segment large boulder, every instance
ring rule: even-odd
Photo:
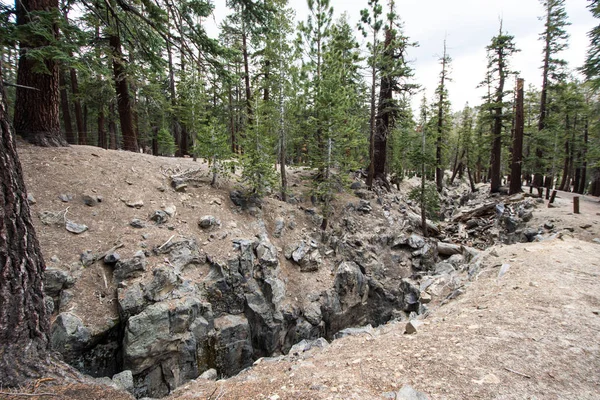
[[[115,266],[114,275],[115,279],[119,282],[124,280],[141,276],[146,269],[146,258],[144,252],[140,250],[130,259],[118,261]]]
[[[216,332],[215,337],[215,345],[214,349],[216,356],[216,369],[221,375],[232,376],[248,366],[252,365],[253,359],[253,350],[251,342],[251,338],[250,327],[246,318],[241,315],[225,315],[214,320],[214,324]]]

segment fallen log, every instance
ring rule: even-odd
[[[406,211],[406,215],[412,226],[416,228],[421,228],[421,216],[414,213],[410,211]],[[440,234],[440,228],[430,220],[426,220],[428,232],[431,236],[436,236]]]
[[[438,242],[437,244],[438,254],[446,256],[451,256],[457,254],[462,254],[463,252],[463,246],[455,244],[443,242]]]

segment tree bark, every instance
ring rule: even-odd
[[[584,126],[584,143],[582,151],[582,156],[583,162],[582,162],[580,182],[577,191],[580,194],[584,194],[587,184],[587,151],[589,135],[589,122],[586,116]]]
[[[443,188],[443,176],[444,172],[442,166],[442,153],[443,117],[444,95],[446,75],[447,56],[446,49],[446,42],[444,39],[444,48],[442,60],[442,71],[441,76],[439,97],[438,106],[437,134],[436,143],[436,185],[438,192],[441,192]]]
[[[18,386],[27,380],[41,377],[49,363],[48,347],[49,341],[49,317],[44,303],[43,284],[42,278],[45,265],[31,218],[23,174],[16,150],[16,145],[8,120],[6,100],[1,78],[0,81],[0,180],[2,184],[0,188],[0,305],[0,381],[4,387]],[[43,136],[50,143],[55,143],[51,137]]]
[[[117,139],[116,124],[115,122],[116,114],[114,102],[111,102],[109,109],[109,121],[108,126],[110,143],[109,144],[109,149],[115,150],[118,148]]]
[[[67,142],[63,136],[60,128],[59,105],[59,68],[56,61],[47,59],[42,62],[47,73],[36,72],[41,66],[40,62],[28,57],[28,52],[50,45],[50,41],[41,35],[30,34],[20,41],[20,49],[18,65],[17,84],[22,86],[17,87],[14,116],[14,126],[16,133],[31,143],[41,146],[66,146]],[[17,25],[21,26],[31,23],[31,18],[36,11],[51,11],[58,8],[58,0],[21,0],[16,2]],[[58,33],[56,26],[48,34],[57,37]],[[29,89],[24,86],[34,88]]]
[[[376,118],[376,99],[375,95],[376,91],[376,64],[373,60],[372,67],[371,98],[370,107],[370,123],[369,146],[369,166],[366,184],[369,189],[372,189],[373,182],[375,175],[375,140]],[[373,50],[375,53],[377,46],[377,32],[373,32]],[[376,54],[373,54],[373,59],[376,60]]]
[[[114,78],[117,98],[117,106],[120,119],[121,129],[123,140],[123,146],[124,150],[137,152],[138,148],[136,135],[133,118],[132,102],[127,81],[127,76],[125,70],[120,37],[117,32],[109,36],[109,43],[112,50]]]
[[[498,86],[496,90],[496,95],[494,111],[494,120],[492,146],[491,159],[491,183],[490,192],[493,193],[499,192],[501,184],[501,160],[502,142],[501,138],[502,130],[502,107],[504,93],[505,75],[504,53],[503,48],[498,48],[498,73],[499,79]]]
[[[515,127],[512,148],[510,189],[508,193],[513,194],[522,192],[522,158],[523,146],[524,124],[524,79],[518,79],[517,84]]]
[[[63,118],[63,124],[67,141],[70,144],[77,144],[77,138],[74,133],[70,110],[70,107],[66,85],[65,73],[61,69],[59,77],[60,93],[62,114]]]
[[[78,136],[78,142],[81,146],[87,144],[87,136],[86,134],[87,128],[84,124],[82,108],[81,101],[79,97],[79,93],[77,73],[75,69],[71,67],[70,72],[70,77],[71,85],[73,96],[73,101],[75,113]]]
[[[98,117],[97,121],[98,127],[98,147],[104,148],[104,149],[108,148],[107,137],[105,127],[105,117],[104,108],[103,110],[102,106],[98,112]]]

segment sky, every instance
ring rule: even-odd
[[[526,85],[540,86],[543,43],[538,38],[543,29],[543,22],[538,18],[545,13],[539,0],[396,0],[396,9],[404,23],[404,33],[413,41],[419,42],[419,46],[410,50],[408,56],[415,71],[415,82],[421,85],[430,102],[438,82],[441,67],[437,61],[443,52],[443,42],[446,37],[449,56],[452,58],[450,80],[448,86],[449,96],[454,111],[460,111],[468,101],[470,105],[477,105],[481,103],[482,90],[475,87],[484,79],[487,61],[485,47],[489,44],[492,37],[498,33],[500,19],[503,19],[503,30],[514,36],[517,47],[521,51],[514,56],[511,63],[512,70],[519,71]],[[595,20],[587,8],[588,0],[566,0],[566,9],[571,25],[566,29],[570,35],[569,47],[562,55],[572,69],[582,66],[589,41],[586,34],[600,21]],[[335,19],[347,12],[351,26],[356,26],[360,17],[360,10],[367,7],[367,0],[331,0]],[[290,0],[289,4],[296,12],[296,21],[306,20],[308,13],[308,8],[305,0]],[[225,0],[215,0],[214,21],[220,21],[228,12],[224,5]],[[413,100],[413,108],[417,108],[424,93],[418,93]],[[215,28],[207,27],[210,34]],[[388,1],[382,0],[384,6]]]

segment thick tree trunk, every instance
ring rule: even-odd
[[[494,119],[492,145],[491,158],[491,183],[490,192],[493,193],[499,192],[501,184],[501,158],[502,142],[501,138],[502,130],[502,104],[503,100],[505,77],[503,52],[501,48],[498,52],[498,72],[499,80],[498,87],[496,91],[496,95],[494,113]]]
[[[123,146],[124,150],[137,152],[138,148],[136,133],[134,125],[133,116],[132,104],[124,63],[121,46],[121,40],[118,33],[109,35],[109,43],[112,49],[114,78],[117,98],[117,106],[120,119],[121,130],[123,139]]]
[[[0,264],[0,385],[13,387],[24,383],[24,381],[41,377],[49,365],[48,350],[49,317],[45,306],[42,281],[45,265],[32,222],[21,165],[17,156],[15,139],[10,130],[4,89],[0,78],[0,183]],[[46,138],[53,143],[51,138]]]
[[[37,72],[40,68],[40,62],[28,56],[28,52],[49,45],[49,41],[42,35],[28,34],[20,43],[20,54],[18,65],[17,84],[22,86],[17,88],[14,115],[14,126],[16,133],[31,143],[42,146],[66,146],[67,142],[61,133],[59,111],[59,68],[57,62],[49,59],[42,61],[48,73]],[[22,26],[31,22],[31,18],[36,11],[52,11],[58,8],[58,0],[21,0],[16,2],[17,25]],[[57,30],[55,26],[52,32],[45,33],[57,37]]]
[[[109,149],[116,150],[118,147],[117,139],[116,124],[115,120],[116,118],[116,114],[114,102],[111,102],[109,109],[109,121],[108,126],[110,143],[109,144]]]
[[[511,167],[510,194],[518,193],[522,191],[522,156],[523,146],[524,124],[524,79],[518,79],[517,84],[515,127],[512,148]]]
[[[70,144],[77,144],[77,138],[74,133],[73,128],[70,110],[70,107],[66,85],[65,73],[61,69],[59,77],[60,93],[62,114],[63,118],[63,124],[67,141]]]

